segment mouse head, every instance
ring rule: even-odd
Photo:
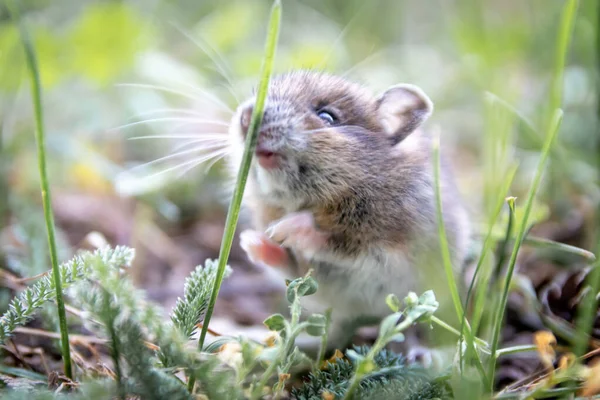
[[[405,84],[393,86],[378,97],[374,96],[362,86],[339,77],[316,72],[297,71],[272,78],[270,85],[251,173],[251,182],[257,186],[252,189],[261,195],[265,201],[281,205],[296,204],[300,206],[310,203],[331,200],[350,190],[356,190],[360,182],[371,182],[391,167],[390,159],[396,146],[430,116],[433,106],[428,97],[417,87]],[[230,128],[233,147],[231,162],[236,171],[239,167],[254,102],[254,97],[240,106],[234,116]]]

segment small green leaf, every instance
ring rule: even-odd
[[[303,362],[308,361],[310,364],[311,360],[306,354],[302,353],[298,347],[295,347],[294,350],[290,356],[290,358],[292,362],[292,366],[295,366],[300,364]]]
[[[386,303],[390,309],[394,312],[398,312],[400,309],[401,304],[399,299],[398,298],[395,294],[389,294],[386,298]]]
[[[288,283],[286,293],[286,297],[289,303],[291,304],[295,302],[298,295],[297,292],[297,287],[299,284],[299,278]]]
[[[399,332],[400,333],[397,333],[392,336],[391,336],[389,340],[395,342],[403,342],[405,339],[405,337],[403,333]]]
[[[303,279],[298,288],[298,294],[301,296],[308,296],[314,294],[318,289],[318,285],[316,281],[311,277],[307,277]]]
[[[354,350],[350,349],[349,348],[346,352],[346,356],[354,362],[359,362],[364,359],[364,356],[360,354]]]
[[[358,363],[357,371],[356,373],[361,375],[361,376],[369,373],[373,371],[377,368],[377,366],[373,361],[368,359],[364,359],[363,362]]]
[[[274,314],[270,316],[263,322],[266,327],[271,330],[276,331],[280,331],[284,329],[285,327],[285,318],[280,314]]]
[[[399,311],[390,315],[383,319],[380,325],[380,333],[379,333],[381,337],[387,337],[393,334],[394,330],[399,319],[402,315]]]
[[[434,291],[430,290],[429,290],[425,292],[419,297],[419,303],[423,305],[431,306],[436,308],[440,306],[435,297]]]
[[[262,361],[267,361],[272,362],[278,359],[279,352],[279,348],[277,347],[267,347],[261,352],[258,358]]]
[[[234,342],[236,341],[236,339],[232,337],[228,337],[224,336],[216,339],[212,342],[204,346],[204,347],[203,351],[207,353],[217,353],[224,344]]]
[[[404,302],[407,307],[411,307],[417,304],[419,300],[415,292],[409,292],[407,296],[404,298]]]
[[[323,336],[326,332],[326,328],[327,320],[325,316],[320,314],[314,314],[309,317],[307,321],[309,325],[307,326],[306,331],[309,335],[314,336]]]
[[[428,320],[438,308],[439,304],[436,299],[433,291],[430,290],[425,292],[419,297],[417,298],[415,293],[411,293],[406,297],[405,302],[407,306],[405,313],[406,317],[414,322],[422,322]]]
[[[288,302],[293,303],[296,299],[297,295],[301,297],[312,295],[318,290],[318,285],[316,281],[312,277],[306,276],[308,277],[298,278],[288,283],[286,295]]]

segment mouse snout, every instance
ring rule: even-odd
[[[257,144],[260,146],[272,146],[279,147],[285,135],[284,132],[287,126],[285,115],[282,115],[278,107],[266,107],[263,116],[257,139]],[[241,111],[239,120],[241,133],[244,139],[246,138],[253,112],[253,105],[248,105]]]
[[[248,106],[240,113],[240,125],[242,136],[246,138],[248,131],[253,111],[253,106]],[[265,121],[263,117],[263,122],[258,134],[257,143],[260,146],[272,141],[273,141],[273,133],[270,124],[265,124]]]
[[[248,106],[243,110],[242,111],[240,117],[240,124],[241,132],[244,138],[246,137],[249,127],[253,111],[253,106]]]

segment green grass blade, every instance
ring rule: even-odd
[[[8,8],[13,18],[19,27],[21,38],[25,53],[26,61],[31,82],[31,91],[35,115],[35,135],[37,147],[38,163],[43,207],[47,233],[53,278],[55,282],[56,294],[61,340],[61,347],[65,374],[69,379],[73,378],[72,371],[68,331],[58,260],[56,244],[54,219],[51,207],[51,197],[46,166],[45,137],[43,118],[43,110],[41,98],[41,84],[36,53],[32,42],[27,30],[21,21],[18,8],[14,1],[7,1]]]
[[[591,289],[588,295],[583,299],[578,310],[577,321],[577,329],[578,335],[574,351],[577,356],[582,355],[587,348],[589,334],[592,328],[594,321],[594,317],[599,306],[600,302],[596,295],[600,292],[600,262],[596,262],[588,276],[587,283]],[[597,73],[600,73],[600,43],[600,6],[596,6],[597,13],[596,18],[597,23],[596,30],[596,51]],[[600,213],[596,212],[596,237],[598,241],[596,250],[600,255]],[[597,80],[597,114],[596,119],[600,120],[600,80]],[[600,157],[597,161],[598,170],[600,171]]]
[[[474,337],[469,324],[464,317],[464,310],[461,302],[457,284],[455,278],[444,224],[440,184],[441,184],[440,177],[441,162],[440,157],[440,145],[439,136],[437,136],[433,143],[434,173],[434,182],[436,206],[436,214],[438,230],[439,243],[442,257],[442,261],[453,304],[454,305],[458,321],[462,321],[464,330],[467,334],[465,336],[468,346],[472,350],[476,360],[478,369],[482,375],[481,377],[486,383],[488,379],[483,369],[483,365],[478,354],[475,350]]]
[[[514,271],[517,255],[527,228],[527,224],[534,200],[550,150],[556,138],[562,119],[562,110],[556,110],[548,137],[544,145],[539,163],[537,167],[533,182],[527,197],[523,219],[520,223],[518,231],[509,262],[503,290],[502,296],[495,315],[494,328],[491,344],[490,371],[489,376],[494,376],[497,352],[500,334],[508,297],[510,284]]]
[[[449,287],[451,296],[458,320],[462,320],[464,312],[454,274],[445,228],[443,217],[442,203],[440,185],[440,146],[439,137],[436,138],[433,144],[434,168],[435,195],[436,205],[436,214],[437,220],[439,241],[444,269]]]
[[[525,236],[522,244],[534,248],[550,250],[579,256],[588,262],[596,262],[596,255],[590,251],[574,246],[544,238],[529,236]],[[496,233],[492,233],[492,237],[497,240],[501,240],[501,236]],[[514,244],[515,237],[510,237],[509,242]]]
[[[259,128],[261,124],[268,88],[273,67],[276,47],[278,39],[281,17],[281,0],[275,0],[271,10],[270,19],[260,82],[246,139],[245,148],[232,199],[229,208],[219,255],[217,276],[205,317],[199,341],[199,348],[202,349],[209,324],[224,275],[227,262],[233,241],[244,191],[251,162],[257,141]],[[193,380],[190,380],[189,389],[193,389]]]
[[[559,107],[562,100],[562,89],[567,50],[571,39],[578,0],[568,0],[564,6],[561,17],[561,22],[558,34],[558,41],[549,102],[549,110],[552,114],[548,121],[547,136],[526,201],[524,214],[518,230],[509,262],[502,296],[495,313],[494,324],[491,346],[491,353],[489,370],[490,376],[494,376],[497,357],[497,352],[502,324],[507,303],[510,284],[514,271],[517,255],[526,233],[529,217],[545,165],[557,136],[562,119],[563,113]]]
[[[479,259],[471,282],[467,294],[465,302],[465,309],[467,309],[474,288],[475,282],[480,273],[484,261],[495,242],[492,233],[495,222],[500,215],[504,201],[503,199],[511,186],[515,176],[517,168],[515,167],[511,168],[500,190],[501,196],[495,206],[489,222],[489,226]],[[479,295],[475,297],[473,317],[471,321],[474,335],[478,334],[478,329],[486,298],[484,295],[485,290],[480,290]],[[491,276],[488,272],[484,280],[483,278],[480,285],[485,288]],[[461,327],[461,332],[464,330]],[[460,324],[464,324],[464,321]]]

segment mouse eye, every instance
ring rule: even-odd
[[[336,116],[331,112],[326,110],[318,110],[317,113],[318,117],[322,120],[327,124],[329,125],[333,125],[337,120]]]

